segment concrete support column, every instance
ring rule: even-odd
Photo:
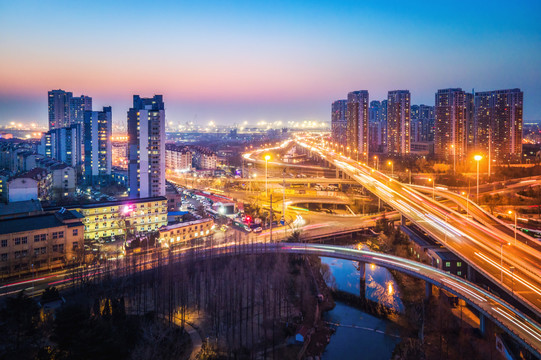
[[[407,222],[406,216],[405,218],[402,214],[401,216],[401,225],[406,226],[406,220]]]
[[[427,281],[425,281],[425,299],[428,300],[432,294],[432,284]]]
[[[486,335],[486,327],[485,320],[486,322],[485,316],[481,313],[479,316],[480,324],[479,328],[480,332],[483,337]]]

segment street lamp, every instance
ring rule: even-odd
[[[468,193],[466,204],[467,204],[467,209],[466,207],[467,212],[467,216],[469,216],[469,195]],[[462,195],[465,196],[466,196],[466,192],[462,192]]]
[[[515,247],[517,244],[517,215],[516,211],[514,212],[510,210],[509,209],[508,214],[510,214],[514,213],[515,226],[514,229],[514,239]]]
[[[378,169],[378,157],[376,156],[374,156],[374,167],[377,171]]]
[[[432,196],[434,201],[435,198],[435,180],[434,180],[431,178],[429,178],[428,180],[430,183],[431,181],[433,185],[433,189]]]
[[[479,169],[480,159],[481,161],[483,157],[480,155],[476,155],[475,154],[474,159],[477,163],[477,194],[476,199],[477,197],[477,203],[479,203]]]
[[[391,166],[391,170],[392,170],[391,174],[391,178],[395,177],[394,176],[394,163],[391,161],[389,161],[388,164],[389,165]]]
[[[266,197],[268,197],[268,160],[270,160],[270,155],[265,155],[264,160],[265,158],[265,187]]]
[[[501,271],[501,282],[503,285],[503,246],[506,245],[511,245],[511,243],[507,242],[509,243],[501,243],[500,245],[500,249]]]

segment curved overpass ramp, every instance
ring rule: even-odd
[[[483,289],[461,278],[438,269],[421,263],[396,256],[369,251],[337,246],[299,243],[281,243],[279,244],[264,244],[240,245],[209,250],[214,253],[210,256],[276,253],[314,255],[356,261],[378,265],[389,269],[393,269],[425,281],[431,284],[446,290],[462,299],[475,308],[482,314],[497,324],[536,356],[541,358],[541,326],[536,323],[521,312],[497,297]]]

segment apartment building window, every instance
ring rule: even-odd
[[[25,236],[21,238],[21,243],[23,244],[27,244],[28,242],[28,238]]]
[[[8,241],[6,238],[5,240],[1,240],[1,247],[7,247],[8,245]]]
[[[73,236],[77,236],[78,234],[78,229],[73,229]]]
[[[40,240],[40,235],[34,235],[34,242],[39,242]]]
[[[445,267],[450,267],[450,265],[451,267],[450,262],[446,262],[445,265]]]
[[[41,234],[40,239],[40,241],[46,241],[46,238],[47,234]]]
[[[41,247],[40,250],[41,254],[46,254],[47,251],[45,250],[47,250],[46,247]]]
[[[34,251],[34,255],[37,255],[35,256],[39,255],[40,248],[39,250],[39,248],[35,248]]]
[[[0,259],[2,262],[6,262],[8,259],[8,254],[6,253],[4,253],[0,255]]]
[[[73,250],[77,250],[78,249],[78,245],[80,245],[76,242],[73,242],[72,244],[72,248]]]
[[[21,243],[21,238],[19,237],[15,238],[14,239],[14,245],[20,245]]]
[[[28,250],[22,250],[21,253],[21,257],[27,257],[28,253]]]
[[[57,239],[58,237],[58,232],[53,232],[52,237],[53,239]]]
[[[462,263],[461,262],[457,262],[457,267],[461,267]]]

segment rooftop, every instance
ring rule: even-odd
[[[202,219],[193,221],[185,222],[180,223],[171,225],[163,226],[160,229],[160,231],[167,231],[175,229],[193,225],[201,224],[209,222],[213,222],[213,219],[209,218],[205,218],[207,219]]]
[[[36,200],[29,200],[25,201],[21,201],[8,203],[9,204],[0,203],[0,217],[6,218],[7,217],[14,217],[17,215],[22,215],[30,213],[39,212],[43,211],[40,201]]]
[[[41,215],[29,216],[5,220],[0,220],[0,235],[12,233],[16,233],[20,232],[37,230],[57,227],[65,225],[57,216],[56,214],[43,214]],[[77,224],[83,225],[81,221]]]

